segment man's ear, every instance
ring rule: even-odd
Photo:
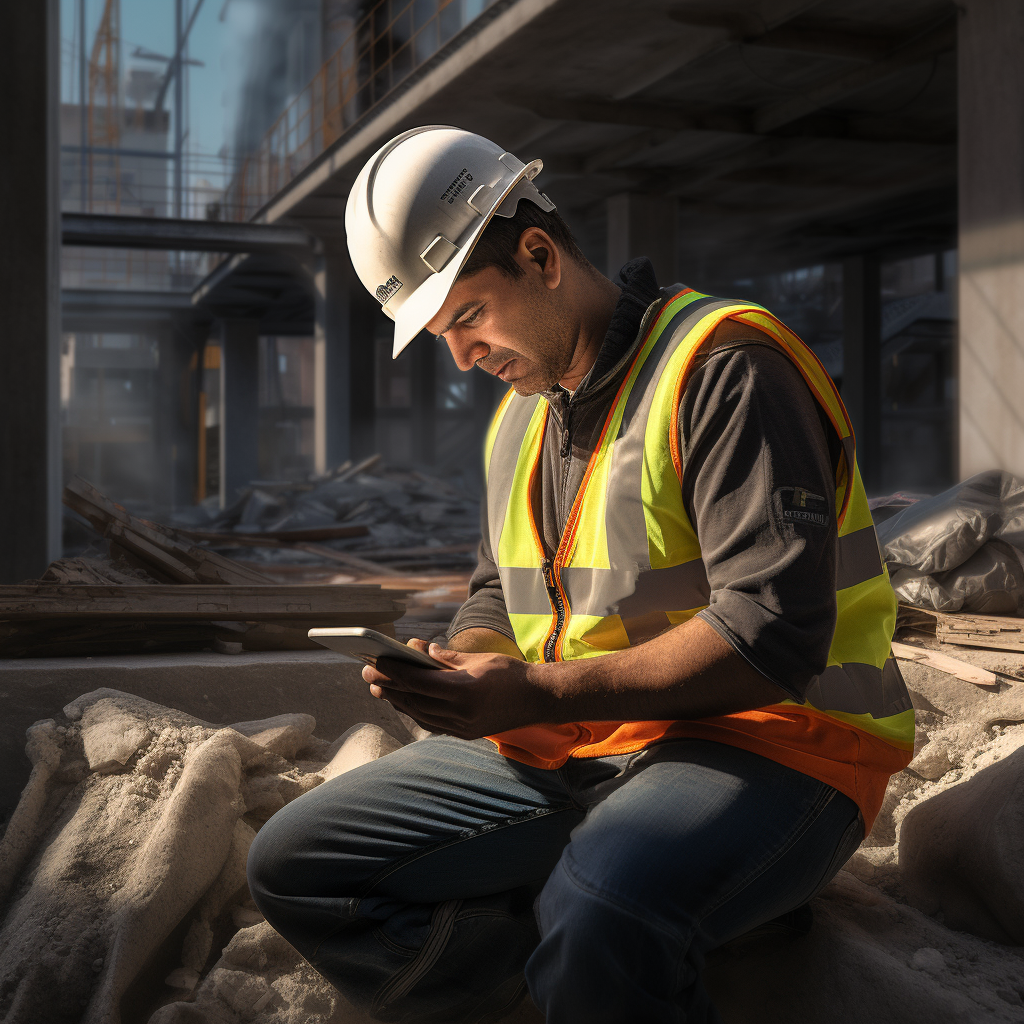
[[[515,258],[527,272],[539,273],[545,287],[552,289],[557,288],[561,278],[561,261],[558,247],[547,233],[540,228],[530,227],[521,234]]]

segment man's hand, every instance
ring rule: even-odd
[[[393,659],[379,658],[378,667],[364,666],[362,675],[374,696],[385,699],[424,728],[466,739],[473,739],[547,720],[552,704],[551,696],[539,685],[523,660],[497,653],[466,653],[448,650],[436,645],[413,639],[408,645],[447,665],[446,669],[426,669]]]
[[[379,669],[363,668],[363,678],[371,684],[371,693],[390,701],[398,709],[429,730],[471,739],[533,724],[602,721],[666,721],[714,717],[773,705],[790,697],[789,693],[759,673],[704,621],[696,617],[642,644],[602,656],[548,664],[527,663],[504,654],[455,652],[430,644],[428,654],[449,667],[441,670],[423,669],[394,660],[380,659]],[[428,650],[423,640],[409,642],[419,650]]]

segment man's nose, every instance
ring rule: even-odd
[[[450,334],[446,337],[446,341],[456,364],[460,370],[467,371],[473,368],[478,361],[486,357],[490,351],[489,345],[480,340],[462,341]]]

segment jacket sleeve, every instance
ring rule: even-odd
[[[679,419],[683,501],[698,536],[710,586],[710,605],[699,614],[751,665],[800,702],[811,678],[825,669],[836,623],[836,543],[833,458],[819,406],[796,367],[773,347],[748,340],[716,350],[693,372],[680,401]]]
[[[515,643],[515,637],[507,612],[497,568],[491,551],[486,511],[487,507],[486,494],[481,497],[481,541],[479,545],[477,566],[470,580],[467,599],[457,612],[447,632],[449,640],[461,631],[472,628],[488,628],[503,634]]]

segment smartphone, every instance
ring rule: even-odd
[[[433,658],[379,632],[364,627],[325,627],[310,629],[307,634],[310,639],[338,653],[364,662],[375,667],[378,658],[391,658],[426,668],[439,669],[448,667]]]

